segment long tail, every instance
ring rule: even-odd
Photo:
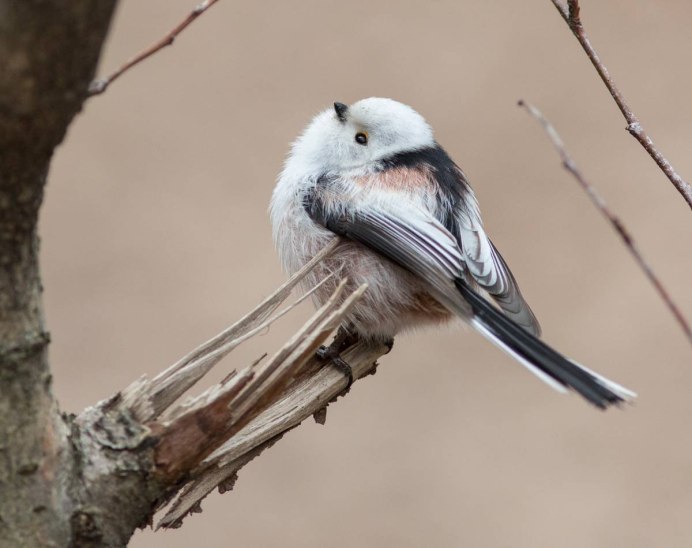
[[[478,331],[521,363],[545,382],[559,391],[574,390],[595,406],[604,409],[611,405],[616,405],[636,397],[635,393],[566,358],[514,322],[467,286],[461,279],[455,282],[464,299],[471,305],[474,315],[471,323]]]

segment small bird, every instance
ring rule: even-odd
[[[636,394],[565,357],[540,340],[540,325],[521,293],[512,272],[484,230],[477,200],[463,172],[435,140],[432,130],[424,118],[411,107],[388,98],[367,98],[348,106],[340,101],[316,116],[294,143],[272,196],[270,210],[274,240],[284,267],[291,274],[299,269],[336,235],[341,237],[336,250],[306,277],[305,287],[313,287],[333,272],[346,279],[353,289],[367,282],[367,290],[345,319],[344,332],[361,339],[392,344],[394,335],[411,328],[444,322],[457,315],[547,383],[560,391],[574,390],[600,409],[634,398]],[[322,305],[337,285],[335,276],[315,292],[315,304]]]

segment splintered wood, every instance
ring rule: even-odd
[[[173,485],[161,506],[170,503],[157,527],[170,528],[180,526],[184,517],[199,510],[200,501],[215,488],[225,493],[234,483],[239,469],[307,418],[320,413],[347,388],[348,380],[342,373],[314,354],[341,323],[346,314],[367,289],[365,285],[346,295],[346,280],[340,283],[330,298],[272,357],[239,369],[199,395],[177,402],[196,383],[237,346],[263,330],[309,296],[316,288],[282,310],[277,310],[297,284],[339,244],[336,238],[309,263],[243,318],[187,355],[151,380],[142,377],[122,392],[118,406],[149,428],[154,444],[154,473],[164,484]],[[354,380],[373,372],[377,358],[389,351],[386,346],[358,343],[342,352],[344,359],[352,366]]]

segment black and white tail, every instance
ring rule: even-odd
[[[492,342],[504,350],[544,381],[559,391],[574,390],[591,403],[602,409],[636,398],[635,393],[566,358],[508,318],[496,308],[472,290],[462,280],[457,280],[456,284],[463,297],[472,307],[474,316],[470,323],[482,334]]]

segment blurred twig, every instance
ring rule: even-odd
[[[622,222],[610,209],[604,200],[584,177],[574,161],[567,151],[563,141],[553,126],[537,108],[522,100],[517,104],[527,110],[530,115],[540,122],[559,154],[564,168],[571,173],[588,195],[592,202],[609,222],[620,236],[627,248],[669,309],[681,327],[691,344],[692,342],[692,331],[689,324],[679,308],[661,282],[649,263],[644,259],[631,235]]]
[[[597,71],[627,122],[627,131],[637,139],[689,205],[692,209],[692,186],[678,174],[668,160],[657,148],[649,136],[615,84],[607,69],[592,46],[583,26],[580,15],[579,0],[551,0],[581,45]]]
[[[100,94],[106,91],[110,84],[128,70],[159,51],[165,47],[172,45],[176,37],[195,20],[219,0],[205,0],[200,3],[178,24],[163,37],[128,60],[116,70],[106,77],[92,81],[88,89],[88,96],[92,96]]]

